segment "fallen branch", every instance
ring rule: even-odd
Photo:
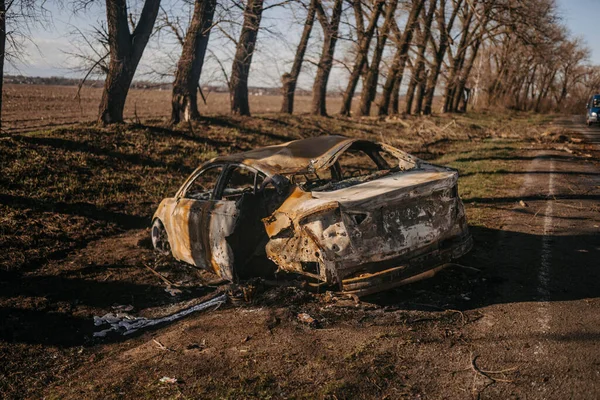
[[[477,268],[463,265],[455,263],[449,263],[448,266],[457,267],[473,271],[477,272],[481,272],[481,270]]]
[[[157,276],[165,283],[169,286],[177,287],[179,286],[175,284],[168,280],[168,279],[148,265],[147,264],[143,264],[146,268],[150,270],[151,272]]]
[[[168,351],[173,351],[173,350],[165,346],[159,341],[155,339],[153,339],[153,340],[161,350]]]
[[[480,356],[474,356],[471,360],[471,367],[473,371],[482,376],[490,380],[494,383],[499,382],[512,383],[513,381],[511,380],[496,378],[490,375],[503,373],[505,372],[517,370],[518,366],[499,371],[488,371],[480,369],[476,363],[476,359]]]
[[[456,314],[456,313],[460,314],[462,320],[463,326],[467,324],[466,323],[467,319],[462,311],[451,309],[447,309],[446,312],[448,312]]]
[[[555,201],[555,204],[557,204],[570,208],[582,210],[586,210],[592,208],[590,207],[585,207],[575,206],[565,203],[557,201]],[[557,199],[555,198],[554,198],[555,200]]]

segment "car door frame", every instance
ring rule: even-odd
[[[228,163],[216,162],[206,164],[198,168],[186,181],[175,195],[175,204],[172,211],[170,220],[172,225],[170,229],[173,241],[171,245],[173,256],[177,259],[204,269],[212,270],[208,245],[208,227],[206,223],[206,214],[223,182],[223,178],[228,168]],[[222,168],[208,200],[198,200],[185,197],[186,193],[196,180],[207,170],[220,167]]]
[[[231,175],[235,169],[240,168],[250,171],[254,173],[253,190],[253,195],[257,195],[259,189],[257,186],[259,173],[264,175],[266,180],[267,175],[263,172],[253,167],[240,163],[236,163],[232,162],[227,164],[221,175],[219,184],[215,189],[211,204],[205,211],[204,222],[207,227],[206,237],[209,260],[213,270],[222,277],[233,281],[236,277],[235,267],[236,263],[235,256],[235,249],[233,249],[227,239],[230,235],[234,233],[239,215],[238,200],[227,200],[222,198],[226,186]]]

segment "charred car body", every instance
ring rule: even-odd
[[[173,197],[162,200],[153,218],[152,239],[155,248],[164,253],[171,253],[177,259],[211,271],[228,280],[257,275],[261,266],[273,265],[264,258],[272,260],[279,269],[304,275],[325,283],[338,285],[344,292],[365,295],[431,276],[446,264],[468,252],[472,245],[463,207],[457,191],[458,171],[449,168],[432,165],[385,144],[339,136],[319,136],[213,159],[196,170]]]

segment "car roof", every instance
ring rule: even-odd
[[[325,163],[338,152],[345,149],[351,144],[357,140],[338,135],[326,135],[291,141],[276,145],[269,146],[235,154],[217,157],[210,162],[213,163],[221,163],[223,162],[244,164],[255,168],[269,175],[280,174],[286,174],[308,170],[311,165],[316,168]]]

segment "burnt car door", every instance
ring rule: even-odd
[[[265,175],[252,168],[242,165],[231,165],[224,175],[223,181],[218,190],[215,201],[207,211],[208,238],[211,254],[211,262],[222,277],[232,280],[236,277],[246,276],[250,275],[247,267],[256,255],[264,252],[264,246],[267,240],[266,234],[261,220],[268,211],[269,197],[273,190],[273,185],[269,184],[270,180],[265,180]]]
[[[172,225],[169,230],[173,233],[171,237],[173,254],[176,258],[201,268],[212,269],[208,254],[208,234],[206,224],[207,210],[211,207],[224,170],[224,165],[209,165],[192,177],[177,196],[170,220]]]

